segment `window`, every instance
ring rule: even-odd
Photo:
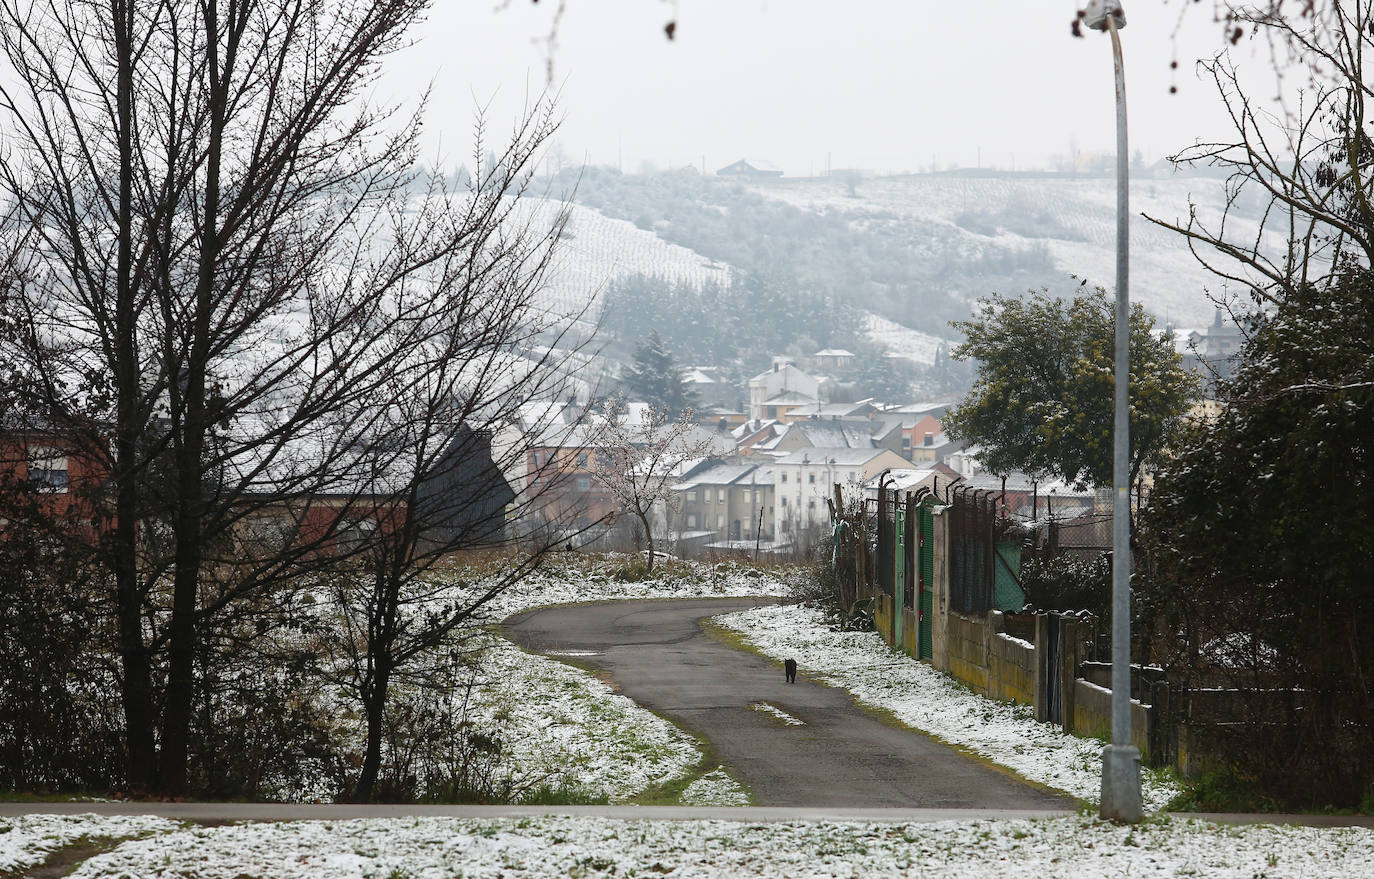
[[[717,497],[718,503],[725,503],[727,498],[727,490],[724,488],[719,488]]]
[[[591,486],[589,477],[578,477],[576,480],[576,487],[578,491],[585,492],[590,490]]]
[[[576,454],[576,466],[581,467],[586,467],[588,464],[588,454],[585,452],[581,452]]]
[[[686,500],[692,502],[697,501],[697,489],[690,489],[686,491]]]
[[[543,452],[536,451],[532,453],[533,462],[533,466],[537,468],[543,465]]]
[[[783,496],[781,499],[781,507],[786,508],[788,504],[787,496]]]
[[[785,471],[781,474],[780,481],[784,483],[788,482],[788,475]]]
[[[816,501],[813,499],[808,501],[808,509],[814,510],[816,506]]]
[[[68,484],[68,460],[66,454],[61,449],[43,446],[31,446],[28,451],[28,477],[30,481],[50,491],[66,492]]]
[[[815,473],[808,474],[808,481],[811,485],[815,483],[815,475]]]
[[[698,516],[694,513],[689,513],[686,517],[686,524],[689,529],[696,529],[698,526]]]

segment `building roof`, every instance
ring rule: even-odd
[[[880,482],[885,482],[890,489],[905,491],[912,489],[930,481],[937,477],[945,480],[945,484],[953,483],[960,478],[958,473],[941,464],[935,464],[928,467],[892,469],[885,474],[872,477],[863,483],[863,488],[877,490]]]
[[[1041,495],[1053,493],[1061,497],[1077,497],[1092,496],[1096,493],[1090,489],[1079,488],[1059,478],[1049,478],[1035,479],[1029,474],[1019,471],[1014,471],[1006,475],[1005,487],[1007,491],[1028,492],[1035,492]],[[1003,489],[1003,477],[984,471],[964,479],[961,484],[977,489],[999,491]]]
[[[776,459],[779,465],[791,465],[810,464],[814,465],[829,464],[844,466],[861,465],[880,455],[889,454],[901,456],[891,450],[882,448],[812,447],[791,452]]]
[[[798,421],[788,425],[787,434],[796,431],[805,436],[813,447],[822,447],[871,448],[875,445],[870,431],[857,425],[835,421]]]
[[[792,414],[797,415],[810,416],[814,418],[828,418],[833,419],[853,416],[866,417],[868,413],[877,410],[872,397],[860,401],[843,403],[822,403],[818,401],[814,405],[797,408]]]
[[[756,484],[772,486],[772,468],[749,464],[718,462],[712,466],[693,472],[684,480],[672,486],[672,490],[679,491],[703,485],[713,486],[743,484],[752,482]]]
[[[809,395],[796,391],[792,391],[788,390],[767,399],[762,405],[773,406],[786,405],[788,406],[809,404],[817,402],[815,398]]]
[[[754,376],[750,380],[751,382],[760,381],[764,381],[770,376],[778,374],[783,374],[789,371],[797,373],[797,374],[814,380],[814,377],[810,375],[793,364],[789,362],[778,365],[776,368],[771,368]]]
[[[855,357],[854,353],[844,349],[828,348],[815,352],[814,357]]]

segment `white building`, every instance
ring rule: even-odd
[[[851,486],[856,493],[861,484],[881,473],[885,469],[910,468],[912,463],[893,450],[876,448],[812,448],[796,450],[774,461],[775,534],[780,541],[787,535],[814,525],[829,526],[829,510],[825,500],[833,497],[833,485]]]

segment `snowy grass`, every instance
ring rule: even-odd
[[[729,775],[721,765],[693,781],[682,791],[681,804],[691,806],[750,806],[750,798],[746,789]]]
[[[673,559],[657,562],[653,579],[638,581],[617,580],[617,572],[639,561],[637,556],[614,554],[603,556],[571,554],[554,559],[501,594],[485,609],[484,618],[499,620],[528,609],[561,604],[613,600],[784,596],[791,595],[791,586],[769,570],[734,562],[706,563]]]
[[[151,816],[100,816],[92,814],[72,815],[25,815],[0,818],[0,877],[15,874],[41,864],[53,853],[70,846],[94,839],[121,839],[174,830],[182,826],[177,822]]]
[[[1133,827],[1100,822],[1082,815],[1048,819],[927,823],[830,822],[756,823],[689,820],[679,822],[553,816],[496,819],[414,818],[240,825],[186,830],[124,844],[83,864],[72,876],[87,879],[198,877],[204,879],[255,877],[330,879],[438,879],[442,877],[552,877],[660,875],[679,877],[851,877],[898,876],[1045,879],[1049,877],[1315,877],[1367,875],[1374,858],[1374,832],[1359,828],[1328,829],[1263,825],[1233,827],[1173,818],[1155,819]]]
[[[1011,770],[1029,780],[1093,803],[1100,797],[1102,742],[1068,735],[1055,725],[1036,722],[1030,707],[984,699],[942,673],[888,647],[876,633],[835,632],[819,610],[802,606],[771,606],[720,616],[714,620],[766,655],[779,660],[791,656],[811,677],[850,691],[861,703],[891,712],[899,721]],[[1181,790],[1169,774],[1144,771],[1143,793],[1146,809],[1161,809]]]
[[[695,739],[661,717],[612,692],[611,688],[590,674],[555,660],[524,652],[509,642],[493,636],[484,656],[482,685],[474,689],[470,720],[505,743],[503,771],[516,778],[539,778],[552,788],[578,792],[593,801],[623,802],[645,791],[680,779],[701,762],[702,753]]]

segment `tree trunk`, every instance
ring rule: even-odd
[[[373,800],[380,769],[383,726],[391,666],[389,656],[378,659],[373,682],[370,689],[365,689],[363,699],[367,720],[367,738],[363,763],[353,798],[356,802],[365,803]]]
[[[648,513],[637,507],[636,513],[643,526],[648,546],[648,571],[652,572],[655,559],[655,547]]]
[[[186,794],[189,732],[194,696],[194,667],[199,577],[204,552],[202,531],[204,479],[203,458],[206,429],[206,391],[215,269],[219,261],[220,173],[227,105],[227,82],[234,65],[232,39],[221,61],[217,0],[208,0],[203,12],[210,77],[210,127],[208,139],[197,280],[189,349],[186,357],[179,442],[175,442],[176,521],[174,525],[175,566],[166,705],[164,716],[161,784],[166,794]],[[183,377],[178,375],[172,380],[180,385]]]
[[[126,728],[127,780],[132,790],[141,794],[155,787],[157,771],[150,654],[144,641],[142,612],[143,604],[137,569],[139,494],[139,386],[132,251],[132,137],[132,41],[133,17],[131,1],[119,0],[114,4],[119,166],[120,171],[117,228],[117,264],[115,302],[114,376],[116,388],[116,418],[112,480],[115,485],[115,512],[111,544],[121,667],[121,694]]]

